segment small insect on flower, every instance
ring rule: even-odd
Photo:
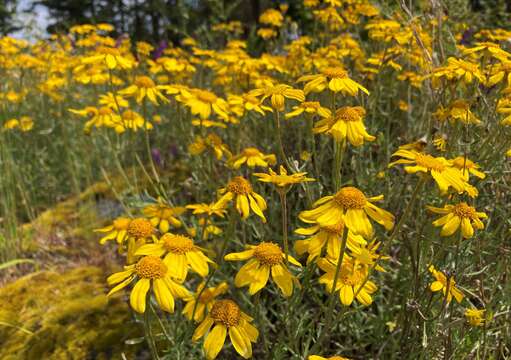
[[[240,176],[236,176],[230,181],[225,188],[220,189],[219,193],[224,195],[216,202],[222,206],[231,202],[234,198],[236,202],[236,208],[243,219],[247,219],[250,214],[250,209],[266,223],[266,219],[263,212],[267,207],[266,202],[262,196],[253,191],[252,186],[248,180]]]
[[[277,244],[270,242],[262,242],[256,246],[248,245],[249,249],[242,252],[228,254],[223,258],[228,261],[239,261],[251,259],[247,263],[240,268],[235,278],[235,283],[236,287],[240,287],[249,286],[249,294],[253,295],[265,287],[269,279],[270,272],[273,280],[280,289],[285,297],[291,296],[293,289],[293,283],[299,284],[297,280],[289,271],[285,263],[286,256]],[[301,267],[301,265],[298,261],[288,254],[287,258],[290,264]]]
[[[440,236],[450,236],[456,232],[461,224],[461,230],[462,234],[465,239],[473,237],[474,233],[474,228],[480,230],[484,229],[484,225],[480,219],[486,219],[487,215],[483,212],[477,212],[475,208],[464,202],[461,202],[455,205],[446,205],[442,208],[439,208],[431,206],[427,206],[427,209],[435,213],[445,215],[433,222],[434,226],[438,227],[442,226]]]
[[[356,234],[362,235],[366,239],[372,238],[373,232],[373,226],[369,220],[368,216],[377,223],[384,226],[386,230],[391,230],[394,226],[394,216],[390,213],[374,205],[373,202],[383,200],[383,195],[367,198],[363,192],[356,188],[351,186],[341,188],[336,194],[324,197],[315,202],[312,210],[302,211],[299,215],[300,220],[307,223],[314,223],[323,226],[334,226],[343,220],[349,230]]]
[[[328,86],[329,89],[335,93],[339,92],[353,96],[356,96],[360,90],[369,95],[369,91],[364,87],[353,80],[349,77],[347,71],[339,67],[327,67],[321,70],[320,74],[310,75],[306,75],[299,78],[296,82],[306,82],[304,89],[305,94],[312,92],[321,92]]]
[[[446,302],[450,303],[453,296],[458,303],[459,303],[463,300],[464,296],[462,292],[456,287],[456,283],[453,276],[447,276],[444,272],[436,270],[434,266],[430,265],[428,269],[433,276],[436,280],[430,284],[430,290],[434,292],[442,291],[442,292],[446,298]]]
[[[342,304],[349,307],[355,299],[364,305],[368,306],[373,303],[372,294],[378,289],[375,283],[367,279],[368,275],[368,269],[357,261],[345,255],[343,259],[341,267],[337,277],[336,287],[335,291],[339,291],[339,297]],[[319,282],[325,285],[328,292],[332,291],[337,265],[338,259],[334,259],[320,258],[317,263],[320,269],[326,273],[320,277]]]
[[[256,148],[252,147],[248,147],[243,150],[240,154],[236,155],[229,159],[228,164],[231,168],[238,169],[245,163],[248,167],[253,168],[256,166],[263,167],[267,167],[276,163],[276,156],[273,154],[265,154]]]
[[[299,228],[295,230],[295,233],[301,235],[308,236],[308,238],[301,240],[297,240],[295,243],[295,251],[300,255],[308,253],[307,263],[309,263],[322,255],[322,251],[326,244],[326,251],[327,257],[334,258],[338,258],[340,252],[342,239],[344,230],[344,222],[342,221],[334,225],[322,226],[316,224],[308,228]],[[353,234],[349,229],[346,234],[347,238],[346,246],[350,249],[355,249],[361,245],[368,244],[362,236]]]
[[[404,170],[408,173],[429,173],[436,182],[441,193],[445,194],[451,187],[459,193],[467,192],[472,197],[477,196],[477,189],[468,183],[462,172],[458,168],[454,167],[452,163],[443,157],[435,157],[431,155],[413,150],[400,149],[391,156],[401,158],[389,164],[389,168],[397,164],[405,164]]]
[[[306,172],[295,173],[288,175],[287,170],[281,165],[279,169],[280,173],[278,174],[270,168],[268,174],[264,173],[254,173],[253,175],[259,178],[259,181],[268,183],[272,183],[279,187],[284,187],[299,183],[315,181],[315,179],[306,177]]]
[[[187,236],[169,233],[165,233],[157,243],[143,245],[137,249],[135,255],[142,255],[165,256],[163,260],[164,264],[168,266],[170,275],[180,281],[184,281],[187,276],[189,267],[202,277],[206,277],[209,272],[209,268],[208,263],[214,263],[202,252],[202,248],[195,246],[192,239]]]
[[[109,296],[122,289],[134,280],[138,279],[130,294],[130,306],[137,312],[144,313],[146,308],[147,293],[152,284],[156,301],[163,310],[172,313],[175,305],[175,298],[183,298],[191,296],[189,291],[183,286],[175,281],[169,273],[168,268],[158,256],[145,256],[139,260],[136,264],[125,266],[125,270],[114,274],[108,277],[107,281],[109,285],[115,285],[106,296]]]
[[[365,115],[365,110],[359,106],[354,107],[346,106],[337,109],[334,116],[318,121],[313,130],[314,133],[326,133],[332,135],[335,140],[339,142],[346,139],[354,146],[360,146],[364,144],[364,141],[374,141],[375,137],[367,133],[363,122],[363,118]]]
[[[143,214],[149,218],[154,227],[158,227],[162,234],[168,232],[171,226],[177,228],[182,227],[182,222],[176,217],[181,215],[185,212],[186,208],[182,207],[171,207],[168,205],[160,198],[156,204],[152,204],[145,207],[142,209]]]
[[[258,331],[254,326],[249,323],[253,321],[251,317],[244,313],[234,301],[226,299],[215,301],[211,309],[204,320],[197,327],[192,337],[192,341],[196,341],[205,335],[204,347],[205,355],[208,360],[214,360],[224,345],[227,334],[229,332],[229,337],[237,353],[245,359],[252,357],[252,343],[256,342],[259,335]]]
[[[202,282],[197,288],[195,294],[183,299],[186,303],[183,309],[182,313],[190,320],[192,320],[192,316],[195,322],[199,322],[203,320],[207,309],[208,312],[210,312],[217,297],[227,292],[228,288],[228,284],[225,282],[220,283],[218,286],[214,287],[204,288],[206,282]]]

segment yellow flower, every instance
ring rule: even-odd
[[[16,128],[19,127],[19,120],[13,118],[6,121],[3,125],[3,129],[6,130],[11,130]]]
[[[197,215],[206,214],[208,217],[214,215],[218,216],[223,218],[226,212],[225,205],[226,204],[220,204],[217,202],[215,203],[207,204],[203,203],[195,204],[191,204],[186,206],[187,209],[193,210],[192,214]]]
[[[485,173],[478,170],[480,166],[469,159],[463,156],[459,156],[451,160],[454,167],[455,167],[462,171],[462,173],[468,182],[469,177],[469,173],[481,179],[485,179],[486,175]]]
[[[242,217],[242,219],[248,218],[251,210],[265,222],[267,222],[263,212],[268,207],[263,197],[253,191],[252,186],[248,180],[240,176],[236,176],[230,181],[225,188],[220,189],[219,193],[224,195],[216,202],[220,205],[230,203],[234,198],[236,202],[236,208]]]
[[[476,79],[482,83],[486,82],[484,76],[480,70],[479,65],[465,60],[450,57],[448,60],[448,65],[434,69],[433,76],[437,78],[445,77],[449,80],[455,79],[456,80],[462,79],[465,84],[469,84]]]
[[[339,356],[324,357],[317,355],[310,355],[307,360],[350,360],[350,359],[345,357]]]
[[[184,298],[190,296],[189,292],[185,287],[174,281],[169,273],[168,268],[160,258],[156,256],[145,256],[139,260],[136,264],[125,266],[125,270],[121,272],[115,273],[108,277],[107,281],[110,286],[115,285],[106,296],[110,296],[125,287],[135,279],[138,279],[130,294],[130,306],[137,312],[144,313],[146,308],[146,299],[148,290],[152,286],[154,296],[161,309],[170,313],[174,312],[175,298]]]
[[[461,100],[455,100],[446,108],[441,107],[433,114],[441,121],[448,119],[451,123],[455,123],[455,121],[459,121],[465,124],[480,124],[481,122],[470,110],[470,105],[467,101]]]
[[[341,220],[338,224],[326,226],[321,226],[316,224],[308,228],[297,228],[294,233],[309,237],[305,239],[296,241],[294,246],[296,252],[300,255],[308,253],[307,263],[309,263],[316,258],[321,256],[323,248],[326,246],[326,251],[327,257],[334,258],[338,258],[340,251],[344,228],[344,224]],[[359,246],[367,243],[365,239],[359,235],[354,235],[351,231],[347,231],[347,241],[346,246],[350,249],[355,249]]]
[[[323,118],[327,118],[331,116],[331,111],[327,108],[321,106],[320,102],[316,101],[305,101],[297,106],[293,106],[293,110],[285,115],[286,119],[292,118],[300,115],[305,112],[307,114],[316,114]]]
[[[220,283],[217,287],[211,287],[204,289],[205,283],[206,282],[202,282],[197,288],[196,293],[184,299],[186,302],[182,312],[188,320],[192,320],[192,315],[195,322],[200,322],[204,319],[206,310],[206,308],[209,313],[215,301],[215,298],[227,292],[229,285],[225,282]]]
[[[384,226],[386,230],[391,230],[394,225],[394,216],[390,213],[374,205],[373,202],[383,200],[383,195],[367,198],[363,192],[354,187],[342,187],[335,195],[325,196],[314,203],[314,208],[311,210],[302,211],[299,215],[300,220],[309,223],[316,223],[322,226],[333,226],[343,221],[349,230],[356,234],[362,235],[366,239],[372,238],[373,232],[373,226],[369,220],[368,216],[377,223]]]
[[[456,283],[453,276],[446,276],[443,272],[436,270],[434,266],[430,265],[428,269],[433,276],[436,280],[430,284],[430,290],[434,292],[442,291],[442,292],[446,298],[447,303],[450,303],[453,296],[458,303],[459,303],[463,300],[464,296],[462,292],[456,287]]]
[[[123,133],[126,129],[130,129],[136,132],[138,129],[143,128],[149,130],[153,128],[153,126],[150,122],[146,120],[138,113],[134,111],[127,109],[122,113],[121,118],[121,123],[114,126],[115,131],[118,133]]]
[[[176,96],[176,100],[182,102],[189,107],[193,115],[198,115],[203,119],[209,119],[212,112],[216,113],[220,117],[225,120],[229,119],[227,102],[210,91],[199,89],[192,89],[188,90],[182,89],[180,94]]]
[[[377,286],[372,281],[367,280],[368,272],[367,267],[363,266],[354,260],[345,255],[338,275],[335,291],[339,291],[339,297],[342,304],[349,307],[353,302],[355,298],[362,304],[367,306],[373,303],[372,294],[377,291]],[[325,285],[328,291],[332,291],[338,259],[332,259],[322,258],[318,260],[318,265],[325,273],[320,277],[319,282]]]
[[[297,279],[291,274],[284,263],[286,256],[277,244],[270,242],[262,242],[256,246],[248,245],[249,249],[242,252],[228,254],[223,258],[228,261],[238,261],[251,259],[247,263],[240,268],[235,278],[235,286],[240,287],[249,286],[249,295],[253,295],[265,287],[269,279],[270,273],[273,280],[282,292],[285,297],[291,296],[293,289],[293,283],[297,283]],[[301,267],[301,265],[298,261],[288,254],[287,259],[292,264]]]
[[[350,248],[351,254],[358,264],[365,266],[369,269],[374,267],[375,270],[385,272],[385,269],[379,265],[378,265],[377,261],[387,259],[389,259],[389,256],[385,256],[381,254],[377,253],[377,251],[381,243],[376,241],[377,240],[372,240],[369,244],[365,243],[364,244],[356,243],[354,247]]]
[[[169,274],[173,277],[180,281],[184,281],[187,276],[189,267],[202,277],[206,277],[209,272],[209,268],[208,263],[214,263],[202,251],[202,249],[194,245],[193,240],[186,236],[169,233],[165,233],[159,241],[152,244],[146,244],[139,247],[134,255],[151,255],[160,257],[164,255],[163,263],[169,267]]]
[[[198,155],[202,154],[205,150],[210,150],[214,153],[215,157],[219,160],[225,155],[229,159],[232,155],[227,145],[223,143],[222,139],[218,135],[214,134],[208,134],[206,138],[201,137],[199,136],[195,137],[195,141],[188,146],[188,151],[193,155]]]
[[[266,111],[268,112],[272,112],[272,108],[262,105],[262,101],[256,97],[249,94],[245,94],[241,96],[233,95],[228,96],[228,102],[231,107],[231,110],[235,113],[240,117],[242,117],[245,111],[254,111],[264,116]]]
[[[252,168],[256,166],[267,167],[276,163],[276,157],[274,154],[270,154],[266,155],[264,154],[256,148],[252,147],[244,149],[241,153],[232,157],[228,162],[229,166],[235,169],[240,169],[241,165],[245,163]]]
[[[363,118],[365,115],[365,110],[361,107],[358,106],[354,107],[346,106],[336,110],[335,116],[318,121],[313,130],[314,133],[327,133],[332,135],[336,141],[340,142],[346,139],[354,146],[359,146],[363,145],[364,141],[374,141],[375,137],[367,133],[363,122]]]
[[[299,183],[315,181],[315,179],[306,177],[307,172],[294,173],[288,176],[287,170],[281,165],[279,169],[280,174],[278,174],[269,167],[269,174],[263,173],[254,173],[253,175],[259,178],[259,181],[268,183],[272,183],[279,187],[284,187]]]
[[[96,232],[107,233],[106,235],[101,238],[99,242],[103,245],[106,241],[115,239],[118,244],[122,244],[127,238],[128,234],[127,232],[131,219],[123,217],[119,217],[113,221],[112,225],[111,225],[98,229],[93,230]]]
[[[439,208],[431,206],[427,206],[427,209],[435,213],[445,215],[433,222],[434,226],[438,227],[442,226],[441,236],[449,236],[455,233],[461,225],[461,231],[464,238],[471,238],[474,234],[474,228],[480,230],[484,229],[484,225],[480,219],[486,219],[487,215],[483,212],[477,212],[475,208],[463,202],[461,202],[455,205],[446,205],[442,208]]]
[[[131,69],[134,65],[134,61],[129,58],[124,56],[121,52],[119,48],[107,47],[100,47],[96,52],[96,54],[91,56],[85,57],[81,59],[82,63],[87,64],[106,64],[107,68],[111,70],[116,68],[127,69]]]
[[[85,123],[84,128],[85,132],[89,133],[92,127],[93,126],[99,128],[105,126],[111,128],[117,128],[117,126],[122,133],[123,129],[121,117],[110,107],[104,106],[98,109],[97,108],[89,106],[85,108],[80,110],[73,109],[69,109],[69,111],[77,115],[90,117],[90,119]]]
[[[477,190],[467,182],[467,180],[459,169],[453,166],[452,163],[443,157],[434,157],[425,153],[412,150],[399,149],[392,156],[402,158],[389,164],[389,168],[397,164],[407,164],[404,168],[407,173],[415,173],[420,172],[425,173],[429,173],[438,185],[439,189],[442,194],[446,193],[450,187],[454,188],[458,193],[462,193],[466,191],[469,195],[473,197],[477,195]]]
[[[161,90],[165,89],[165,86],[161,85],[156,85],[152,79],[146,76],[137,76],[134,81],[133,85],[119,91],[119,95],[130,97],[136,97],[136,101],[140,104],[146,97],[155,105],[159,105],[158,100],[159,99],[165,103],[167,103],[170,101],[162,94]]]
[[[249,95],[257,97],[261,97],[261,104],[265,99],[270,98],[272,107],[278,111],[283,111],[285,107],[285,99],[287,98],[296,100],[302,103],[305,99],[305,96],[302,90],[294,89],[290,85],[280,84],[275,85],[268,83],[265,87],[261,88],[255,89],[249,92]]]
[[[182,207],[171,207],[164,203],[162,199],[158,199],[158,203],[149,205],[142,210],[143,214],[149,218],[154,227],[158,227],[161,232],[165,233],[169,231],[170,226],[177,228],[182,227],[182,222],[176,217],[183,214],[186,208]]]
[[[20,116],[19,125],[20,129],[24,132],[30,131],[33,127],[34,123],[31,117],[27,116],[22,116],[21,118]]]
[[[257,30],[257,35],[266,40],[276,37],[277,37],[277,31],[271,28],[261,28]]]
[[[437,135],[433,140],[433,144],[438,151],[444,152],[446,149],[447,141],[445,137],[441,135]]]
[[[259,22],[263,24],[270,25],[277,27],[281,27],[283,23],[283,16],[279,11],[270,8],[265,11],[261,14],[259,18]]]
[[[258,330],[250,323],[253,319],[242,311],[234,301],[225,299],[226,300],[217,300],[214,304],[206,317],[196,329],[191,340],[196,341],[202,337],[207,333],[204,343],[205,356],[209,360],[215,359],[223,346],[228,332],[233,346],[237,353],[245,359],[252,357],[252,343],[256,342],[259,334]],[[213,328],[210,332],[211,326]]]
[[[306,82],[304,89],[305,94],[312,92],[321,92],[328,86],[329,89],[335,93],[340,92],[353,96],[357,95],[359,90],[363,91],[364,93],[369,94],[367,89],[353,80],[349,78],[348,73],[343,69],[339,67],[328,67],[321,70],[320,74],[302,76],[296,81],[301,82]]]
[[[465,310],[464,314],[468,323],[472,326],[482,326],[486,323],[488,319],[484,317],[486,309],[481,309],[471,308]]]

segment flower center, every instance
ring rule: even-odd
[[[279,246],[274,243],[268,242],[263,242],[256,246],[254,250],[254,255],[260,263],[264,265],[268,265],[272,266],[281,263],[283,258],[282,255],[282,251]]]
[[[322,74],[329,78],[341,78],[339,79],[347,78],[347,72],[341,68],[337,67],[327,67],[321,71]]]
[[[463,202],[454,206],[453,211],[454,214],[462,218],[474,219],[478,217],[477,216],[476,211],[474,207],[470,206],[464,202]]]
[[[339,236],[343,234],[344,224],[342,221],[338,223],[338,224],[326,226],[322,226],[321,229],[321,230],[326,232],[332,235],[339,235]]]
[[[149,220],[142,218],[136,218],[131,221],[127,229],[128,234],[132,237],[139,238],[146,238],[152,235],[154,230],[153,226]]]
[[[103,116],[110,115],[112,114],[112,110],[110,108],[106,107],[102,107],[98,110],[98,114]]]
[[[131,220],[128,218],[118,218],[113,221],[113,227],[117,230],[125,230],[127,229],[129,225]]]
[[[336,115],[337,119],[339,119],[343,121],[348,122],[360,121],[363,114],[361,110],[361,108],[353,107],[342,107],[336,111]]]
[[[217,300],[214,304],[209,314],[212,319],[223,324],[228,327],[238,325],[241,317],[241,312],[239,307],[234,301],[230,300]]]
[[[419,153],[416,157],[416,161],[417,165],[427,168],[428,170],[432,170],[441,171],[445,170],[445,165],[439,160],[432,156],[428,154]]]
[[[204,90],[198,90],[196,93],[197,98],[202,101],[208,103],[213,103],[217,100],[217,96],[211,92]]]
[[[339,275],[339,280],[344,284],[351,286],[355,286],[360,284],[365,280],[364,273],[363,275],[361,271],[354,269],[352,264],[350,263],[346,263],[348,264],[343,264]]]
[[[469,169],[474,167],[474,162],[468,159],[466,159],[463,157],[458,157],[453,160],[453,166],[454,166],[459,169]]]
[[[318,110],[316,109],[320,108],[320,103],[315,101],[307,101],[302,103],[302,107],[309,109],[311,109]]]
[[[155,85],[154,81],[150,78],[146,76],[140,76],[135,79],[135,85],[140,88],[151,88],[155,87]]]
[[[140,260],[138,262],[135,266],[135,270],[138,276],[142,278],[151,279],[157,279],[162,278],[166,275],[167,271],[167,267],[162,261],[159,257],[150,255],[144,257]]]
[[[365,196],[362,191],[354,187],[344,187],[334,195],[334,200],[337,204],[346,209],[363,209],[367,201]]]
[[[240,176],[237,176],[230,181],[227,186],[227,191],[233,193],[237,195],[243,195],[248,194],[252,192],[252,187],[249,181]]]
[[[256,148],[251,147],[249,148],[244,149],[244,155],[251,157],[252,156],[258,156],[260,155],[260,151]]]
[[[126,121],[132,121],[136,119],[137,118],[137,114],[133,111],[131,110],[127,110],[122,113],[122,119]]]
[[[190,251],[194,250],[194,245],[193,240],[187,237],[187,236],[171,234],[166,232],[161,239],[164,243],[164,246],[167,251],[177,254],[183,254]]]

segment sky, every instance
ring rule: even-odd
[[[45,30],[50,20],[49,14],[47,8],[43,6],[37,6],[34,12],[30,14],[23,13],[23,10],[27,9],[34,0],[19,0],[17,8],[16,22],[22,29],[12,34],[13,37],[29,40],[34,40],[46,36],[47,34]]]

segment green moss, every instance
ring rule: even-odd
[[[0,289],[0,337],[2,341],[0,352],[0,359],[99,359],[120,358],[120,353],[132,354],[138,349],[123,344],[126,339],[141,336],[140,327],[131,321],[129,308],[120,297],[107,299],[105,295],[104,275],[101,269],[94,267],[79,267],[62,274],[56,272],[44,271],[26,276]]]

